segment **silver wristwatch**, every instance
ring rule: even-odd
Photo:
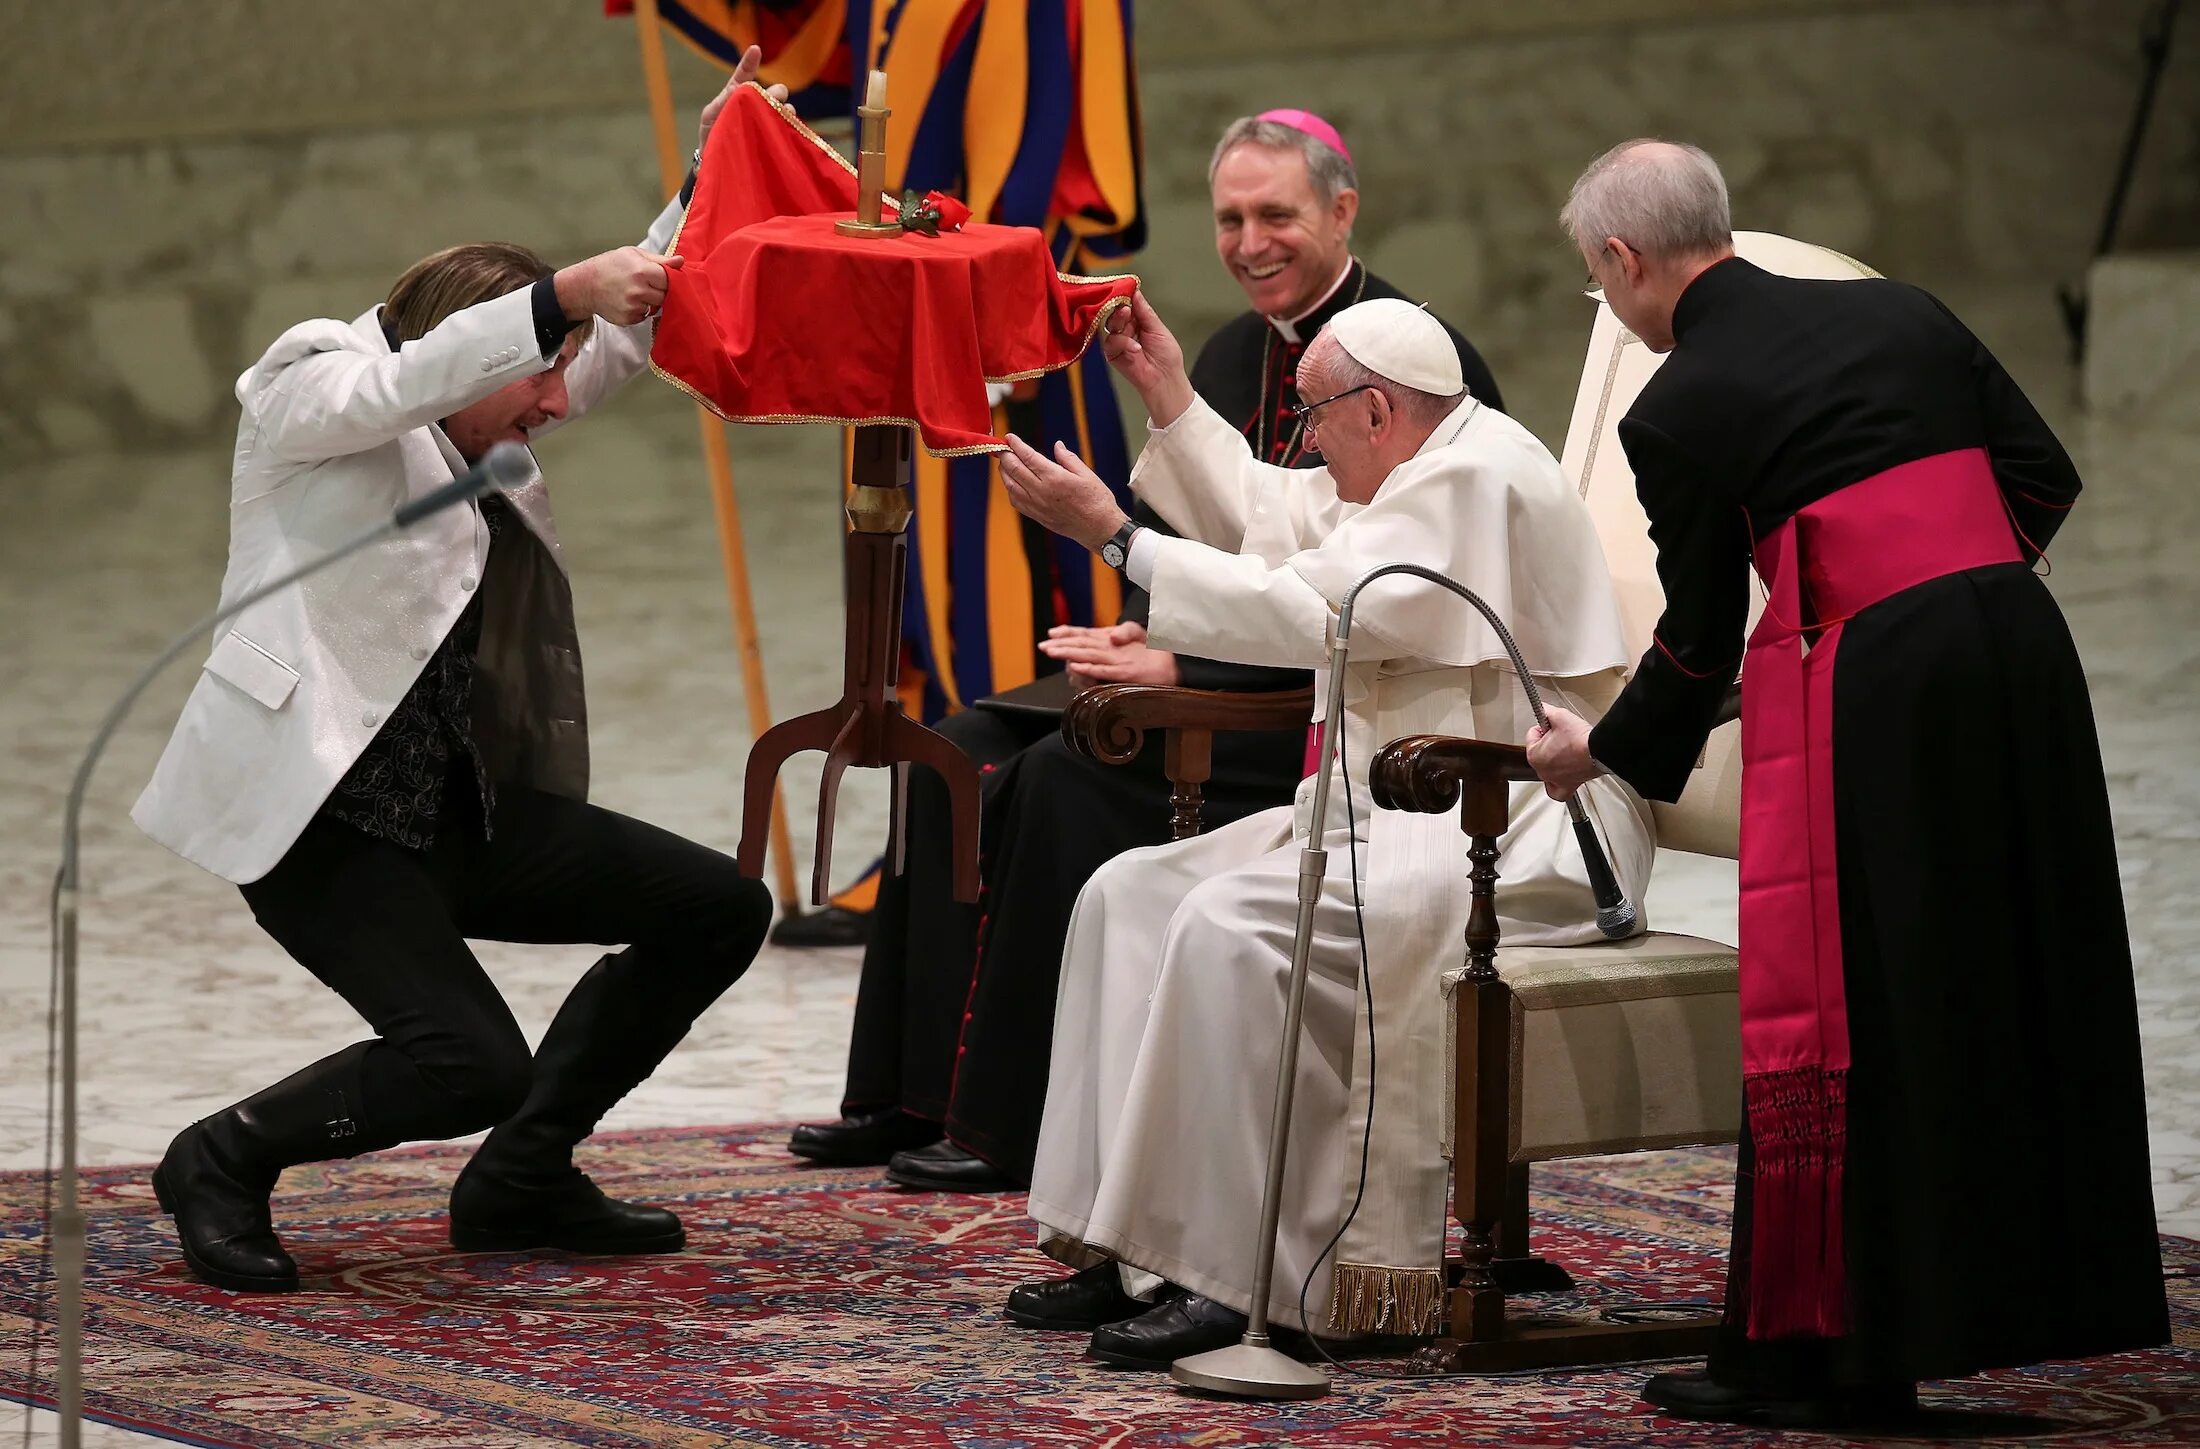
[[[1099,556],[1106,565],[1120,572],[1125,568],[1133,538],[1140,530],[1141,526],[1127,518],[1123,524],[1099,549]]]

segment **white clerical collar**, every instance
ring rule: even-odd
[[[1345,264],[1330,285],[1316,302],[1296,316],[1288,320],[1272,317],[1265,318],[1287,343],[1296,344],[1303,340],[1296,327],[1329,303],[1339,290],[1351,272],[1354,260],[1348,252]]]

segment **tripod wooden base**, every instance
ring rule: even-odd
[[[910,505],[911,431],[896,425],[856,427],[845,551],[846,630],[844,694],[834,706],[780,722],[756,741],[747,761],[742,833],[737,858],[744,875],[762,877],[771,803],[777,777],[788,757],[805,750],[824,750],[811,902],[822,907],[828,896],[835,807],[841,776],[848,766],[894,769],[888,868],[898,874],[904,862],[907,767],[914,761],[937,772],[949,795],[953,893],[958,900],[975,903],[978,893],[978,773],[953,743],[904,715],[896,694]]]

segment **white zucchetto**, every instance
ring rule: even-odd
[[[1441,397],[1454,397],[1465,385],[1457,352],[1444,326],[1422,307],[1392,297],[1358,302],[1335,315],[1327,328],[1350,357],[1373,373],[1401,385]]]

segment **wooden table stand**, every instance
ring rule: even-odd
[[[742,831],[736,859],[744,875],[762,877],[771,803],[778,773],[790,756],[810,749],[824,750],[811,903],[822,907],[828,897],[835,808],[842,771],[851,766],[893,769],[888,869],[899,874],[905,861],[907,770],[911,761],[929,766],[949,792],[953,894],[958,901],[975,902],[978,895],[979,772],[952,742],[906,716],[896,695],[909,522],[912,431],[892,424],[855,427],[845,546],[846,644],[843,697],[833,706],[781,722],[757,739],[747,761]]]

